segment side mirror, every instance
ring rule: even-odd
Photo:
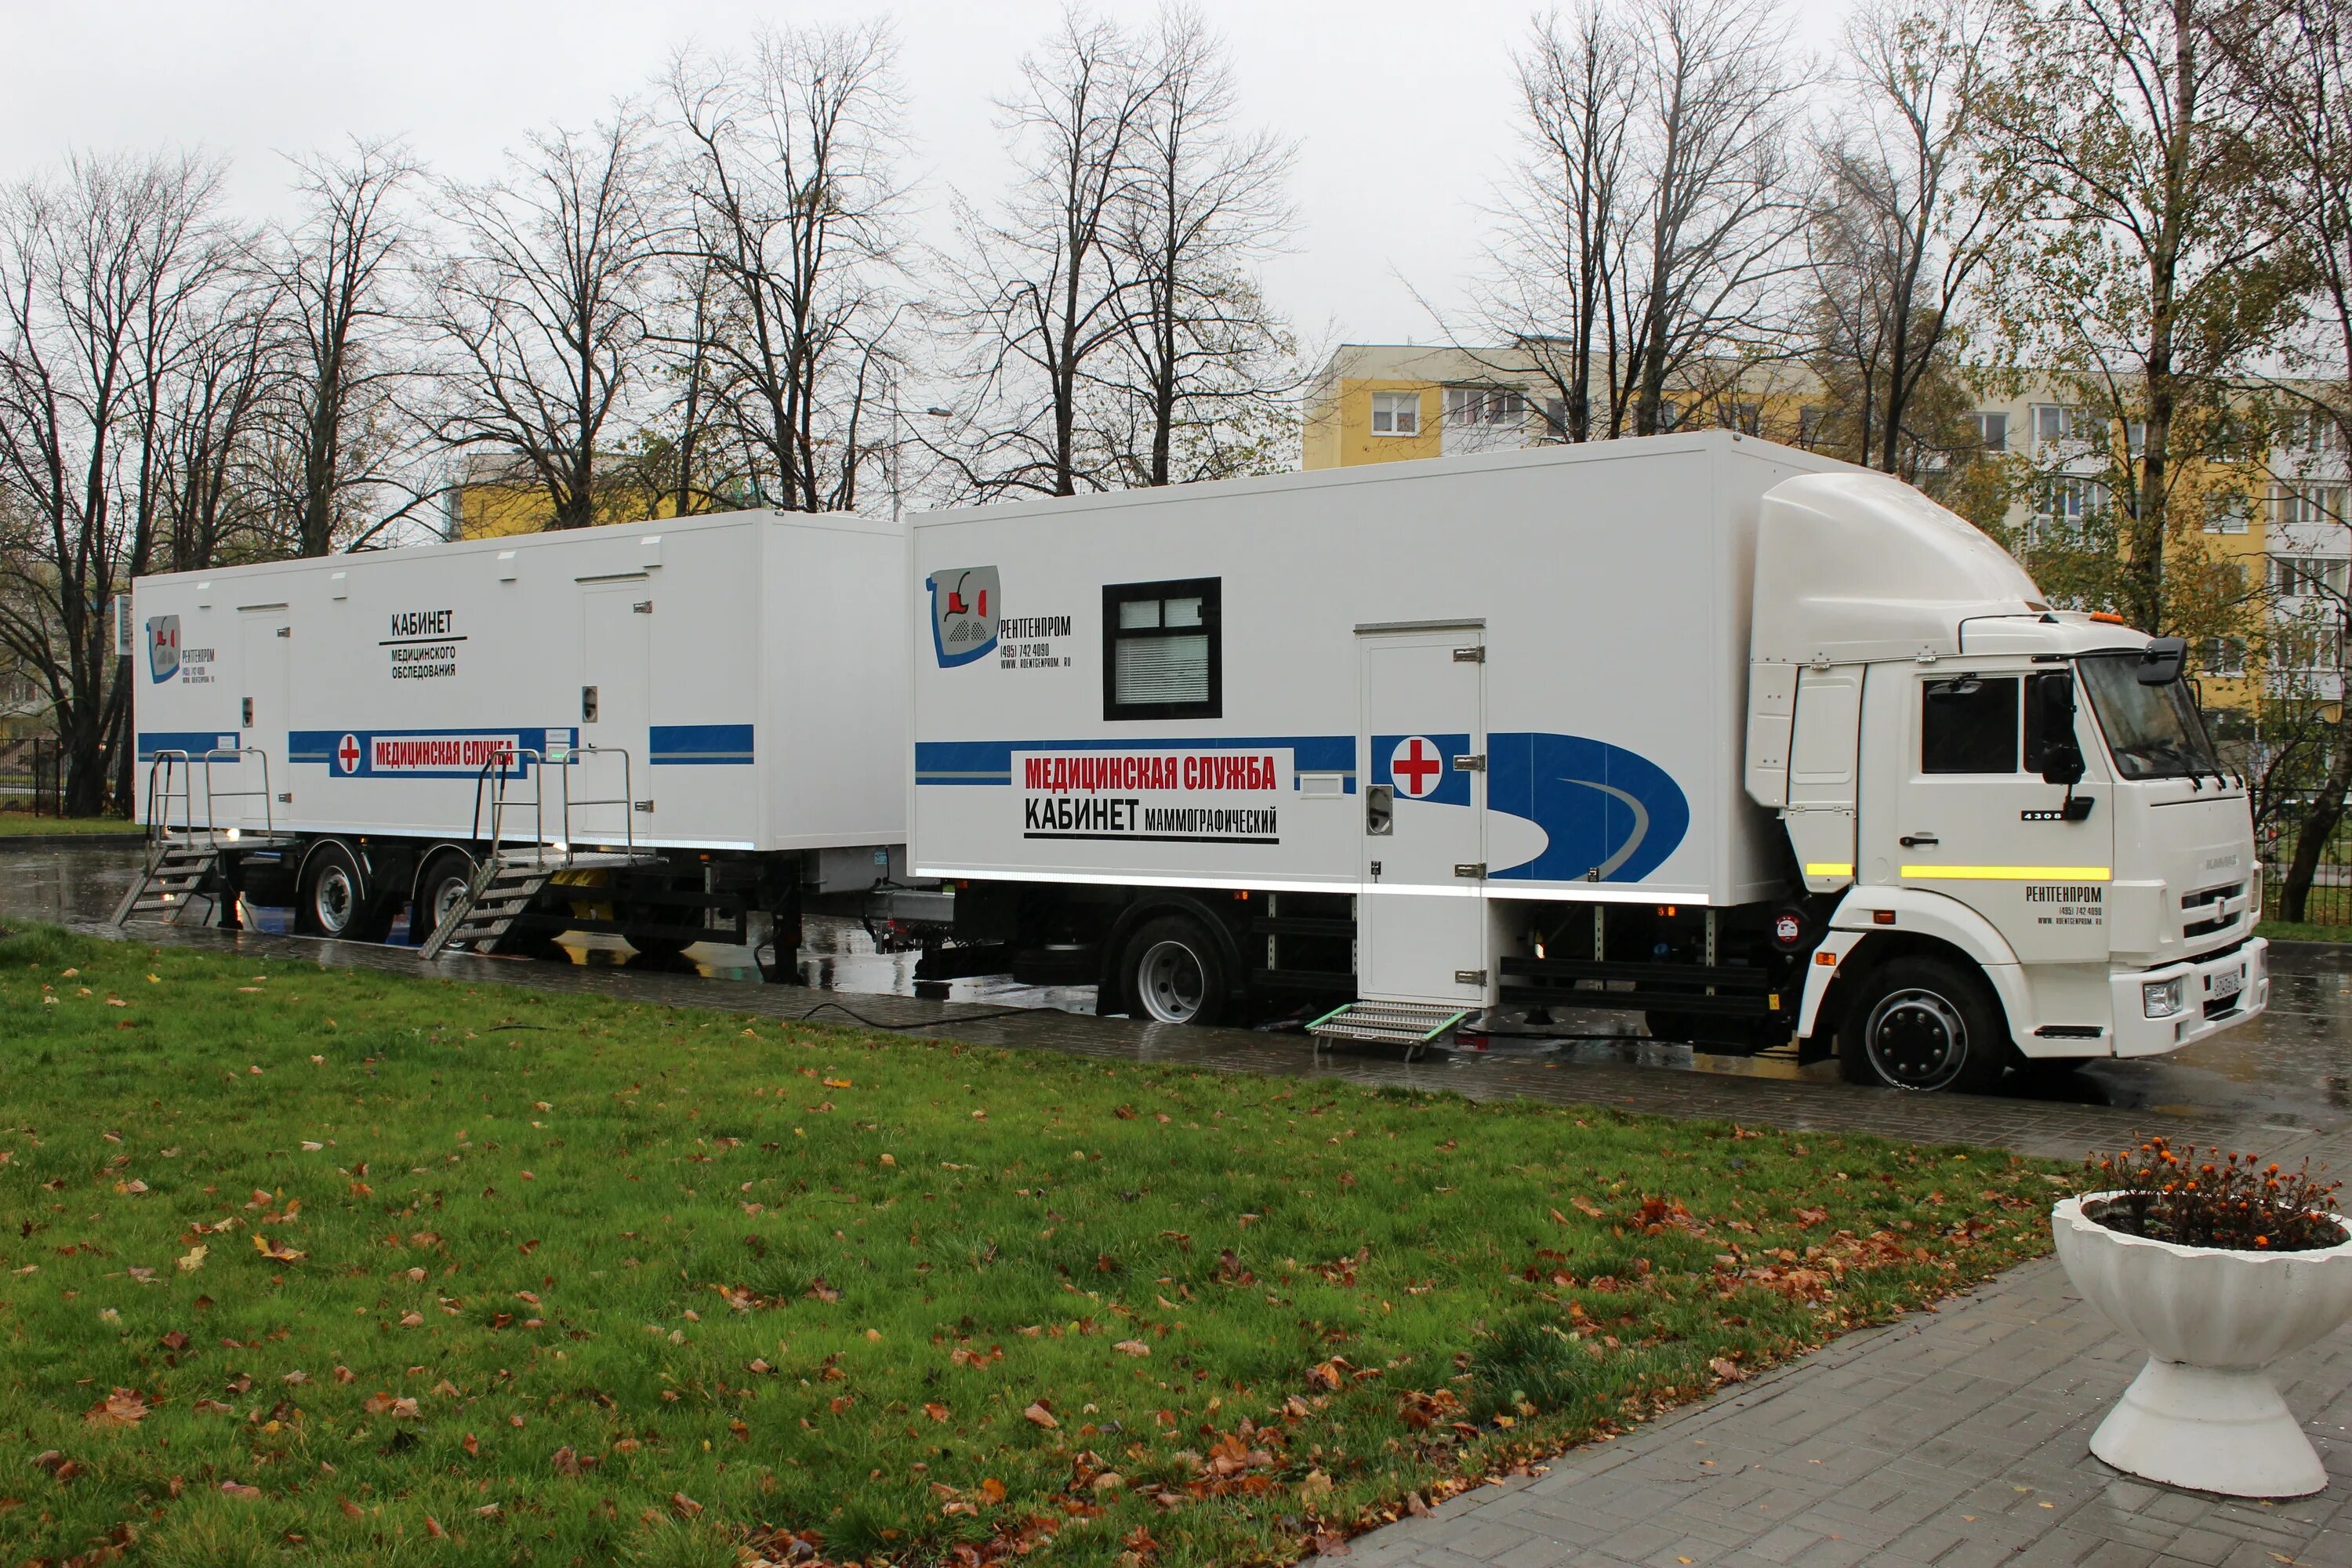
[[[2172,637],[2152,638],[2144,651],[2136,670],[2137,681],[2143,686],[2158,687],[2171,684],[2179,679],[2184,667],[2187,647],[2186,638]]]
[[[2074,676],[2069,672],[2053,671],[2036,675],[2029,683],[2030,709],[2027,717],[2028,766],[2039,769],[2045,782],[2070,786],[2084,776],[2084,760],[2075,737],[2077,704]]]

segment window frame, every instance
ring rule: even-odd
[[[2021,672],[2004,671],[1985,674],[1970,671],[1949,676],[1929,678],[1919,682],[1919,736],[1916,775],[1922,779],[2014,777],[2021,773],[2024,752],[2024,718],[2028,694],[2026,680]],[[2008,767],[1995,769],[1930,766],[1929,721],[1937,702],[1954,697],[1949,689],[1969,679],[1979,682],[1981,690],[1999,684],[2007,690]]]
[[[1372,391],[1368,410],[1368,432],[1372,436],[1384,438],[1415,438],[1422,433],[1423,395],[1418,391]],[[1395,416],[1409,410],[1412,423],[1411,428],[1402,429],[1395,427]],[[1381,428],[1379,421],[1384,413],[1390,417],[1390,428]]]
[[[1222,719],[1222,577],[1208,577],[1103,584],[1102,596],[1103,714],[1105,721]],[[1201,701],[1121,702],[1118,698],[1118,652],[1121,641],[1204,634],[1207,638],[1207,697]],[[1200,627],[1171,628],[1164,626],[1123,628],[1118,624],[1120,606],[1129,603],[1198,596],[1202,603]]]

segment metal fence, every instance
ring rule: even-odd
[[[2322,847],[2302,918],[2307,923],[2352,926],[2352,813],[2339,821]],[[2265,830],[2258,844],[2265,879],[2263,913],[2265,919],[2285,920],[2283,905],[2284,880],[2296,853],[2299,840],[2294,826]],[[2292,808],[2285,814],[2291,820],[2300,813]]]
[[[0,748],[0,807],[49,816],[63,816],[65,768],[63,748],[54,738],[37,737]]]

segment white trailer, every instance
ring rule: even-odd
[[[206,886],[294,910],[299,931],[378,940],[404,910],[417,941],[471,899],[483,906],[465,939],[480,947],[512,930],[491,907],[544,927],[614,931],[650,952],[744,931],[746,919],[773,915],[789,942],[803,894],[858,891],[904,868],[906,650],[902,531],[887,521],[760,510],[145,577],[133,589],[137,745],[148,783],[140,807],[158,837],[149,885],[124,905],[161,912]],[[488,887],[500,856],[528,868]]]
[[[2242,783],[2224,778],[2179,674],[2179,645],[2047,606],[2025,572],[1979,531],[1894,479],[1720,432],[942,512],[914,520],[913,874],[954,880],[959,936],[1010,948],[1019,965],[1098,979],[1102,1010],[1199,1023],[1293,1005],[1327,1037],[1418,1042],[1557,1005],[1636,1008],[1658,1033],[1727,1049],[1835,1050],[1855,1077],[1915,1089],[1981,1086],[2011,1061],[2165,1051],[2259,1013],[2267,1000],[2251,825]]]

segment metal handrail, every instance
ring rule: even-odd
[[[193,770],[188,752],[184,749],[161,748],[152,753],[148,782],[146,819],[147,837],[151,851],[159,845],[170,831],[171,781],[175,760],[179,767],[182,785],[178,793],[186,824],[184,830],[193,832],[193,811],[192,797]]]
[[[627,749],[615,746],[575,745],[568,748],[565,759],[566,771],[562,777],[562,823],[566,846],[572,842],[571,811],[574,805],[592,806],[616,805],[622,808],[623,838],[625,851],[634,857],[634,800],[630,754]],[[583,754],[616,753],[622,763],[624,792],[620,798],[592,798],[574,801],[570,794],[569,769]]]
[[[274,836],[273,799],[269,788],[267,751],[257,747],[215,748],[205,751],[203,758],[206,800],[206,834],[208,840],[217,842],[219,833],[215,808],[218,799],[234,799],[258,795],[264,805],[264,836]],[[212,780],[212,767],[217,758],[235,758],[241,766],[246,756],[256,756],[260,760],[261,784],[258,789],[215,791]]]
[[[530,775],[528,763],[544,764],[543,755],[538,749],[516,747],[503,750],[492,761],[499,769],[499,788],[493,798],[489,846],[491,864],[501,859],[504,838],[504,816],[509,804],[505,763],[514,763],[517,768],[517,777],[532,777],[533,793],[529,801],[514,800],[513,805],[529,805],[532,811],[533,831],[532,846],[534,863],[544,864],[546,846],[544,828],[544,777]]]
[[[559,790],[559,836],[552,841],[567,861],[573,856],[573,809],[614,805],[622,807],[623,841],[626,853],[635,855],[633,765],[628,749],[615,746],[570,745],[553,759],[539,749],[516,747],[498,751],[478,772],[476,792],[469,826],[473,838],[482,839],[482,808],[486,794],[489,799],[490,828],[488,842],[490,860],[500,858],[506,840],[505,821],[508,809],[529,806],[532,813],[531,846],[535,863],[545,864],[550,840],[545,831],[545,771],[556,767]],[[620,797],[573,797],[570,770],[588,755],[616,754],[622,765],[624,793]],[[528,799],[509,795],[509,784],[527,777],[532,780],[533,793]],[[542,770],[535,776],[530,773],[530,763]]]

